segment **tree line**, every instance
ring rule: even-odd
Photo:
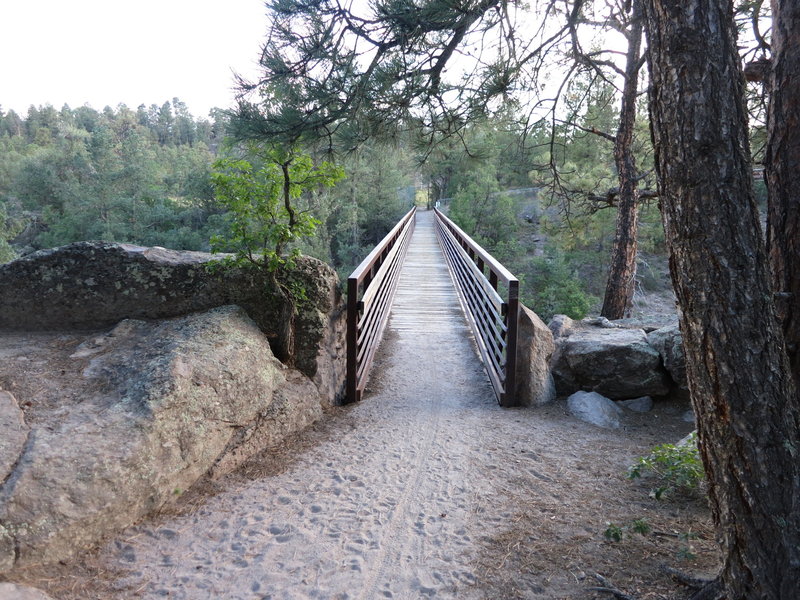
[[[212,182],[215,161],[237,155],[242,148],[226,141],[228,118],[224,110],[212,109],[210,119],[194,118],[178,98],[160,105],[140,106],[134,111],[123,105],[99,111],[86,105],[76,108],[31,107],[24,117],[0,110],[0,258],[4,263],[18,254],[84,240],[103,240],[180,249],[210,251],[212,237],[224,234],[230,226],[228,211],[216,199]],[[362,147],[342,161],[349,178],[336,188],[302,197],[300,210],[312,210],[320,224],[313,237],[298,241],[301,250],[333,264],[343,272],[358,263],[413,203],[416,166],[411,149],[399,145],[379,149]],[[233,250],[222,243],[220,250]],[[7,242],[17,240],[14,249]]]
[[[371,139],[337,158],[347,176],[334,188],[311,191],[294,200],[300,211],[310,211],[318,223],[312,236],[294,238],[290,245],[334,265],[344,278],[415,201],[429,204],[443,199],[457,223],[511,268],[522,280],[522,299],[546,317],[562,312],[578,319],[595,307],[606,283],[609,252],[614,234],[611,211],[582,206],[574,198],[600,186],[611,186],[615,177],[612,149],[567,124],[557,125],[559,185],[554,185],[549,158],[551,130],[544,128],[525,134],[511,112],[467,125],[459,139],[445,139],[431,148],[420,130],[411,130],[391,141]],[[26,252],[82,240],[96,239],[191,250],[211,251],[210,239],[224,235],[231,222],[228,210],[215,195],[212,183],[215,162],[228,158],[247,158],[246,146],[227,139],[228,124],[226,111],[212,110],[210,120],[193,118],[179,99],[159,105],[112,109],[32,107],[24,119],[9,111],[0,115],[0,259],[10,260],[14,255],[6,240],[17,238],[16,250]],[[609,106],[610,88],[583,95],[587,82],[576,85],[571,110],[581,127],[615,129],[616,118]],[[653,257],[664,251],[657,215],[649,214],[640,236]],[[325,149],[311,144],[304,149],[318,161],[326,159]],[[221,242],[219,250],[236,250]],[[566,197],[560,190],[568,188],[573,192]]]

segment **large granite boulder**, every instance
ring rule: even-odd
[[[516,372],[517,398],[519,404],[523,406],[540,406],[554,401],[556,397],[555,385],[550,371],[549,362],[555,348],[551,331],[536,314],[525,306],[520,305],[517,336],[517,365]]]
[[[654,330],[647,335],[648,343],[658,351],[662,359],[663,365],[679,388],[683,390],[688,390],[688,385],[686,373],[686,364],[682,340],[682,336],[678,325],[675,324]]]
[[[0,266],[0,329],[35,331],[44,330],[93,329],[111,326],[123,319],[163,319],[230,304],[242,306],[268,337],[274,354],[282,361],[295,366],[317,383],[328,402],[335,403],[344,393],[344,319],[337,275],[332,268],[313,258],[300,257],[288,278],[305,290],[307,299],[299,303],[295,315],[279,289],[255,271],[229,268],[208,268],[221,257],[206,253],[143,247],[127,244],[99,242],[79,242],[58,248],[40,251]]]
[[[26,384],[17,373],[27,356],[5,356],[16,364],[6,369],[1,380],[10,381],[21,406],[31,414],[26,426],[21,424],[10,395],[3,395],[8,417],[0,418],[1,464],[12,466],[0,486],[0,570],[65,559],[165,505],[206,473],[222,474],[258,451],[309,425],[323,414],[319,392],[306,376],[285,366],[273,356],[266,337],[240,307],[228,306],[164,321],[124,320],[102,335],[93,334],[60,358],[62,362],[49,367],[37,356],[41,371],[40,381]],[[39,387],[56,391],[57,402],[38,402]],[[25,434],[26,442],[5,442]]]
[[[661,396],[669,393],[669,379],[662,365],[659,353],[648,342],[644,331],[637,329],[621,329],[589,328],[577,331],[568,337],[559,339],[551,362],[552,370],[559,394],[566,395],[579,390],[594,391],[613,399],[626,399],[644,396]]]

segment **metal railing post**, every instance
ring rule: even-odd
[[[515,280],[508,283],[508,309],[506,317],[507,323],[507,337],[505,375],[505,392],[502,404],[505,407],[517,406],[516,389],[517,344],[517,334],[519,315],[519,282]]]
[[[358,291],[359,283],[357,278],[348,277],[347,288],[347,319],[346,342],[347,349],[346,354],[346,402],[352,402],[360,400],[357,388],[357,327],[359,314],[358,307]]]

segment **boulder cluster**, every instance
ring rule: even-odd
[[[649,331],[626,323],[620,324],[601,319],[576,322],[563,315],[556,315],[549,325],[555,339],[555,348],[550,364],[558,396],[568,396],[568,410],[579,418],[604,427],[619,427],[624,408],[641,412],[649,410],[654,399],[687,390],[686,371],[681,334],[677,324],[673,324]]]

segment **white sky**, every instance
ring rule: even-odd
[[[256,73],[256,63],[267,29],[264,0],[4,0],[0,9],[0,107],[6,111],[13,109],[24,117],[30,105],[50,104],[59,110],[65,102],[73,108],[87,104],[98,110],[123,103],[135,110],[138,105],[162,104],[177,96],[195,117],[205,117],[211,107],[227,108],[233,104],[233,71],[250,77]]]

